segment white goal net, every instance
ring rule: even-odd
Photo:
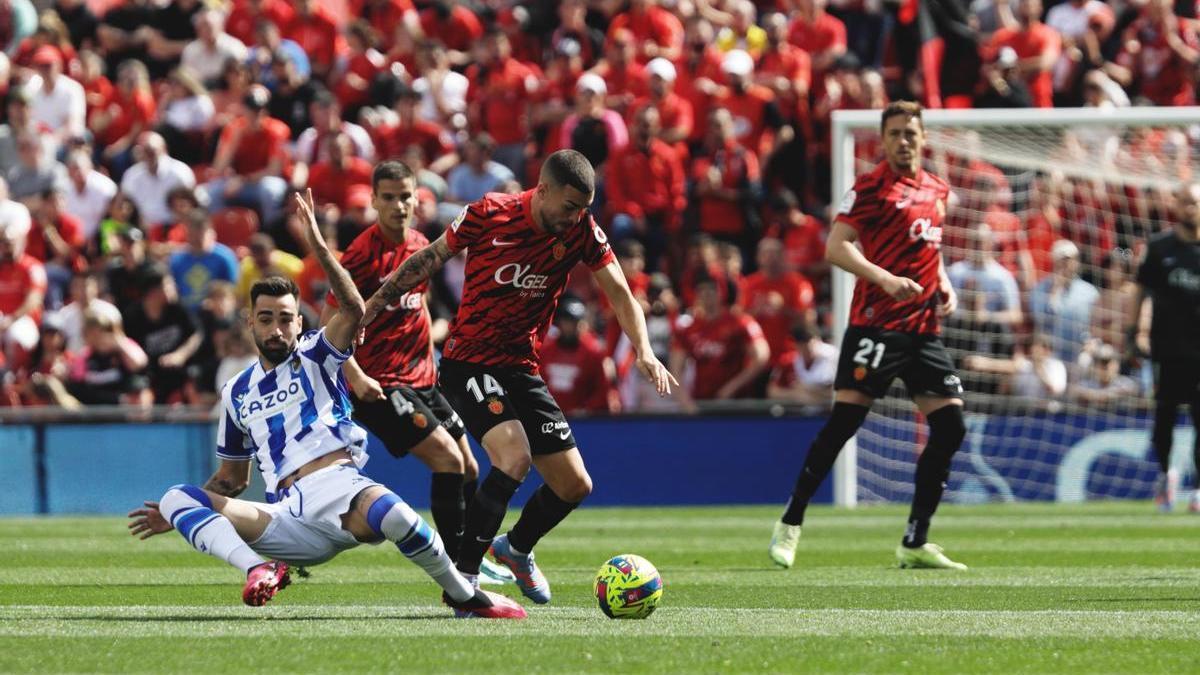
[[[1181,180],[1200,179],[1200,108],[1121,109],[925,111],[930,150],[925,166],[950,182],[953,189],[943,237],[943,253],[959,292],[960,312],[944,324],[943,338],[955,358],[967,395],[967,437],[953,464],[947,500],[961,502],[1028,500],[1080,501],[1092,498],[1150,498],[1158,469],[1149,442],[1152,413],[1150,364],[1124,359],[1125,325],[1134,310],[1136,260],[1147,237],[1169,226],[1170,193]],[[835,472],[835,499],[840,504],[911,500],[914,463],[926,441],[927,427],[898,380],[887,398],[877,402],[864,426],[843,453]],[[855,177],[881,160],[878,110],[834,113],[833,204],[838,202]],[[835,338],[840,339],[848,313],[853,280],[839,271],[834,284]],[[1191,474],[1191,428],[1181,422],[1176,431],[1173,463],[1184,477]]]

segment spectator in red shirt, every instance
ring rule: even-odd
[[[808,53],[812,58],[812,69],[815,75],[821,74],[839,57],[847,51],[847,43],[846,28],[842,21],[826,12],[827,0],[798,0],[796,4],[798,10],[790,25],[788,36],[789,42]]]
[[[707,142],[704,153],[693,161],[691,174],[693,185],[690,201],[696,204],[699,230],[743,246],[747,243],[747,237],[752,233],[750,225],[761,188],[758,158],[754,151],[739,144],[736,139],[734,120],[729,111],[723,108],[715,108],[710,116]]]
[[[331,204],[335,205],[339,211],[345,211],[348,207],[348,196],[355,186],[366,186],[370,188],[372,167],[370,163],[353,155],[353,148],[349,137],[344,134],[336,134],[326,138],[327,150],[330,159],[313,165],[309,173],[308,187],[312,190],[314,203],[321,207]]]
[[[715,44],[713,25],[702,17],[693,15],[685,25],[685,49],[683,55],[675,62],[676,70],[675,91],[692,104],[693,118],[702,122],[708,119],[711,98],[718,88],[717,82],[725,79],[721,70],[722,54]],[[703,141],[705,124],[693,124],[692,133],[687,137],[688,144],[697,145]]]
[[[753,83],[754,60],[746,51],[732,50],[725,55],[722,65],[728,85],[720,90],[714,98],[714,105],[727,109],[733,117],[735,138],[742,145],[753,150],[764,158],[769,156],[776,142],[784,142],[792,139],[792,129],[785,124],[774,98],[774,93],[769,88]]]
[[[656,107],[648,105],[637,111],[634,119],[631,143],[612,157],[606,168],[606,189],[608,193],[608,207],[612,216],[610,236],[616,241],[633,236],[646,243],[648,264],[657,271],[659,258],[665,250],[668,238],[682,229],[682,215],[687,205],[685,190],[685,174],[682,162],[676,149],[659,138],[659,113]]]
[[[156,103],[150,87],[149,75],[145,65],[138,61],[129,60],[122,63],[118,71],[116,87],[106,107],[98,111],[89,122],[95,135],[97,144],[103,148],[103,157],[113,179],[119,181],[122,174],[134,161],[132,150],[136,140],[142,132],[150,129],[156,116]]]
[[[42,263],[45,268],[47,279],[47,306],[53,308],[61,305],[74,274],[85,269],[82,255],[85,245],[82,225],[78,219],[64,211],[65,199],[62,186],[55,186],[43,193],[32,214],[32,226],[27,238],[26,254]]]
[[[788,28],[787,17],[780,13],[772,13],[764,17],[763,24],[767,37],[767,41],[761,55],[757,57],[753,78],[755,83],[769,88],[774,92],[781,115],[798,130],[805,129],[808,112],[808,98],[812,81],[812,59],[806,51],[787,42]]]
[[[696,287],[701,279],[713,279],[717,285],[722,301],[727,299],[730,285],[719,259],[717,242],[708,234],[700,233],[695,235],[688,241],[686,249],[683,254],[682,271],[676,276],[679,280],[680,299],[684,307],[692,307],[696,301]]]
[[[1020,0],[1016,14],[1019,26],[1015,29],[1005,27],[995,32],[989,45],[989,59],[1003,47],[1011,47],[1019,57],[1018,70],[1024,75],[1034,102],[1035,107],[1053,107],[1053,89],[1052,70],[1061,52],[1061,38],[1057,32],[1042,22],[1042,0]]]
[[[546,340],[539,349],[541,373],[552,395],[565,413],[617,413],[620,408],[619,399],[615,385],[616,371],[612,360],[588,327],[586,320],[586,309],[582,301],[568,296],[559,302],[554,321],[557,332]]]
[[[205,185],[209,200],[210,212],[217,212],[231,202],[257,209],[263,224],[273,223],[280,213],[284,197],[288,189],[288,182],[282,177],[288,167],[288,153],[286,145],[290,132],[286,124],[268,116],[266,109],[270,99],[270,93],[260,85],[253,85],[243,100],[244,112],[224,129],[218,143],[212,170],[217,177]]]
[[[669,11],[658,6],[656,0],[630,0],[627,10],[613,17],[608,30],[609,39],[613,39],[618,31],[627,30],[631,32],[638,46],[638,59],[642,64],[656,57],[671,59],[678,58],[682,51],[684,29],[678,18]]]
[[[809,280],[788,266],[782,244],[778,239],[766,238],[759,241],[757,253],[758,271],[746,277],[741,283],[738,304],[759,323],[770,347],[771,356],[770,367],[777,367],[789,358],[796,347],[790,333],[795,325],[801,324],[815,328],[816,318],[813,287]]]
[[[647,105],[653,106],[659,114],[660,125],[657,137],[666,143],[673,145],[679,150],[681,159],[686,156],[686,140],[692,133],[694,125],[694,113],[692,103],[676,93],[674,88],[677,77],[676,69],[672,62],[664,58],[655,58],[647,64],[649,95],[638,100],[631,110],[635,113]]]
[[[324,79],[331,71],[337,57],[345,51],[345,45],[338,28],[338,18],[316,0],[297,0],[295,14],[291,22],[280,30],[282,35],[300,45],[309,56],[313,77],[319,79]]]
[[[472,128],[488,132],[496,144],[494,159],[507,167],[521,180],[524,176],[525,152],[528,135],[527,123],[529,107],[540,88],[540,70],[511,57],[511,44],[502,30],[492,30],[485,36],[482,48],[483,60],[467,69],[470,86],[467,94]]]
[[[1142,9],[1142,13],[1123,33],[1123,49],[1116,59],[1116,66],[1112,73],[1121,84],[1127,87],[1133,86],[1140,96],[1156,105],[1171,106],[1185,106],[1195,104],[1194,69],[1200,58],[1200,44],[1192,22],[1182,20],[1176,15],[1171,0],[1149,0]]]
[[[588,9],[586,0],[563,0],[558,3],[557,14],[560,26],[551,34],[550,42],[554,50],[559,50],[563,41],[572,41],[577,45],[584,68],[592,68],[601,57],[605,41],[604,33],[586,23]]]
[[[226,32],[248,46],[256,43],[256,28],[260,20],[268,21],[276,26],[281,32],[290,26],[295,16],[295,11],[287,0],[235,0],[232,9],[226,22]]]
[[[448,49],[463,53],[469,52],[473,44],[485,34],[484,27],[478,16],[467,7],[461,4],[447,0],[437,0],[420,12],[420,25],[426,37],[441,41]],[[461,53],[458,58],[451,57],[454,61],[462,63],[465,59]]]
[[[351,23],[345,30],[347,50],[336,62],[332,76],[333,89],[348,119],[356,119],[360,108],[370,103],[370,87],[372,82],[385,66],[385,56],[378,50],[379,34],[366,20],[359,20]]]
[[[396,25],[404,24],[412,34],[420,34],[420,19],[411,0],[352,0],[349,4],[349,16],[356,17],[368,23],[373,29],[380,43],[378,48],[385,53],[392,48]]]
[[[396,115],[396,123],[375,128],[375,144],[377,153],[380,159],[396,159],[402,156],[406,148],[411,145],[418,145],[429,162],[433,162],[444,156],[454,152],[454,141],[448,130],[436,123],[418,117],[417,108],[421,101],[421,94],[410,87],[402,84],[398,92],[394,108]]]
[[[636,60],[636,43],[632,32],[626,29],[610,32],[609,40],[606,47],[604,60],[592,70],[605,79],[608,93],[607,104],[624,115],[635,100],[647,96],[648,90],[648,75],[644,66]]]
[[[11,222],[0,223],[0,344],[11,367],[19,366],[38,343],[41,312],[47,281],[43,265],[24,251],[28,229]]]
[[[825,224],[814,216],[804,213],[795,194],[789,190],[779,190],[773,197],[769,214],[770,219],[765,230],[766,236],[782,241],[787,266],[815,282],[819,282],[827,277],[830,267],[825,258],[825,242],[827,235]]]
[[[697,302],[690,312],[676,322],[671,358],[671,372],[685,373],[691,364],[693,377],[689,386],[679,388],[684,408],[694,410],[693,400],[742,398],[751,395],[751,386],[768,367],[770,349],[758,323],[746,314],[733,312],[719,294],[716,280],[705,278],[696,283]]]

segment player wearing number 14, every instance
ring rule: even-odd
[[[489,456],[492,466],[469,507],[457,565],[462,574],[473,577],[489,547],[497,561],[511,568],[523,593],[536,603],[550,602],[550,585],[534,562],[533,547],[590,493],[591,482],[566,419],[538,373],[538,347],[546,333],[569,273],[581,261],[590,268],[637,352],[637,367],[665,396],[674,380],[653,354],[640,305],[636,304],[604,233],[587,212],[594,195],[594,170],[583,154],[563,149],[546,158],[536,188],[518,195],[490,194],[468,205],[440,238],[406,259],[367,303],[366,325],[388,305],[419,284],[456,252],[468,249],[462,301],[444,348],[439,377],[440,388]],[[546,481],[528,500],[518,521],[507,534],[495,539],[511,498],[533,465]]]
[[[862,425],[874,400],[885,395],[894,379],[900,377],[929,424],[929,441],[917,461],[914,494],[907,530],[895,554],[901,567],[965,569],[965,565],[950,560],[937,545],[927,541],[927,532],[948,480],[951,459],[964,438],[962,386],[940,337],[940,318],[954,312],[956,300],[939,251],[949,187],[945,181],[921,169],[925,133],[920,105],[903,101],[891,104],[882,112],[881,129],[886,159],[873,170],[860,176],[841,204],[827,244],[828,261],[857,276],[849,324],[844,335],[835,383],[835,404],[830,417],[813,442],[783,518],[776,524],[768,554],[778,566],[792,567],[806,507],[843,447]]]

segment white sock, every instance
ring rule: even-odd
[[[211,501],[203,491],[189,485],[177,485],[168,490],[160,500],[160,511],[180,533],[186,541],[199,551],[223,560],[245,572],[266,561],[249,547],[238,535],[232,523],[224,516],[213,510]]]
[[[368,520],[376,531],[393,542],[402,553],[421,568],[442,587],[451,598],[461,602],[475,597],[474,586],[458,572],[445,550],[440,537],[407,503],[390,493],[379,498],[371,508]]]

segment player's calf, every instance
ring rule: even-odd
[[[179,484],[168,489],[159,502],[159,511],[188,543],[201,552],[223,560],[247,573],[252,569],[266,562],[241,539],[231,521],[213,509],[213,503],[208,494],[201,489],[191,485]]]

